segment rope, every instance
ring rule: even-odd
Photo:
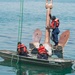
[[[18,41],[21,42],[22,37],[22,33],[23,21],[23,12],[24,0],[20,0],[20,16],[19,21],[18,34]]]
[[[18,42],[21,42],[22,37],[22,33],[23,23],[23,10],[24,4],[24,0],[20,0],[20,16],[19,21],[18,34]],[[16,57],[18,58],[16,64],[17,65],[19,61],[19,56]]]
[[[14,54],[12,54],[11,61],[11,67],[13,66],[13,62],[12,64],[14,58]]]
[[[20,15],[19,20],[18,33],[18,42],[21,42],[22,37],[22,33],[23,21],[23,12],[24,0],[20,0]],[[12,53],[11,64],[12,65],[13,60],[14,56]],[[18,60],[17,58],[17,63],[15,64],[18,64],[19,60],[19,56],[17,56]]]
[[[16,55],[12,54],[11,63],[11,67],[13,67],[13,63],[12,63],[14,59],[14,56]],[[16,67],[18,70],[18,68],[19,56],[17,54],[17,60]],[[17,74],[17,70],[13,70],[16,72]]]

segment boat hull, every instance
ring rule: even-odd
[[[49,57],[48,60],[42,59],[37,59],[37,56],[35,55],[31,55],[33,56],[28,57],[17,55],[17,53],[13,51],[5,50],[0,50],[0,57],[1,57],[6,60],[10,60],[13,61],[13,60],[17,62],[21,62],[19,61],[26,63],[35,64],[36,65],[48,67],[53,68],[68,68],[72,66],[72,61],[70,60],[65,59],[53,58]]]

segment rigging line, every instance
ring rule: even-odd
[[[18,42],[21,42],[22,37],[22,33],[23,21],[23,10],[24,4],[24,0],[20,0],[20,15],[19,22],[18,35]],[[18,64],[19,60],[19,56],[17,56],[17,60],[16,65]]]
[[[22,33],[23,21],[23,9],[24,3],[23,5],[24,1],[25,0],[20,0],[20,15],[19,20],[18,33],[18,42],[21,42],[22,37]],[[11,60],[11,66],[13,61],[14,56],[13,54]],[[17,63],[15,64],[18,64],[19,60],[19,56],[17,56],[18,60],[17,58]]]
[[[21,41],[22,37],[22,33],[23,21],[23,12],[24,0],[20,0],[20,14],[19,21],[18,34],[18,41],[22,42]]]

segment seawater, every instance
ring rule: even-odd
[[[20,1],[18,0],[0,0],[0,50],[11,50],[16,51],[18,39],[18,29],[19,25],[20,9]],[[22,37],[22,42],[28,47],[29,47],[29,43],[32,42],[32,38],[34,30],[37,28],[39,28],[42,32],[43,35],[42,36],[41,43],[43,43],[45,38],[45,31],[46,17],[45,0],[24,0],[24,5],[23,16],[23,20]],[[65,47],[64,48],[64,58],[71,59],[75,60],[75,30],[74,32],[75,28],[75,0],[54,0],[53,3],[53,9],[51,11],[52,15],[54,15],[58,18],[60,19],[60,25],[59,30],[60,28],[60,33],[59,35],[64,31],[68,29],[69,31],[70,29],[70,37]],[[25,75],[23,74],[28,75],[75,75],[75,72],[74,71],[69,69],[70,70],[54,70],[46,68],[40,68],[40,69],[37,67],[33,67],[31,64],[30,66],[25,64],[26,65],[19,66],[18,64],[17,66],[20,68],[16,68],[16,65],[14,66],[12,65],[11,67],[11,61],[10,63],[6,62],[2,62],[3,60],[4,59],[0,58],[0,62],[4,63],[0,65],[0,75],[6,75],[4,74],[9,75],[7,74],[12,75]]]

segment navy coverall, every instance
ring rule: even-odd
[[[58,45],[58,36],[59,32],[60,32],[58,27],[56,27],[56,23],[54,23],[55,28],[52,30],[52,39],[55,44],[55,46]]]

